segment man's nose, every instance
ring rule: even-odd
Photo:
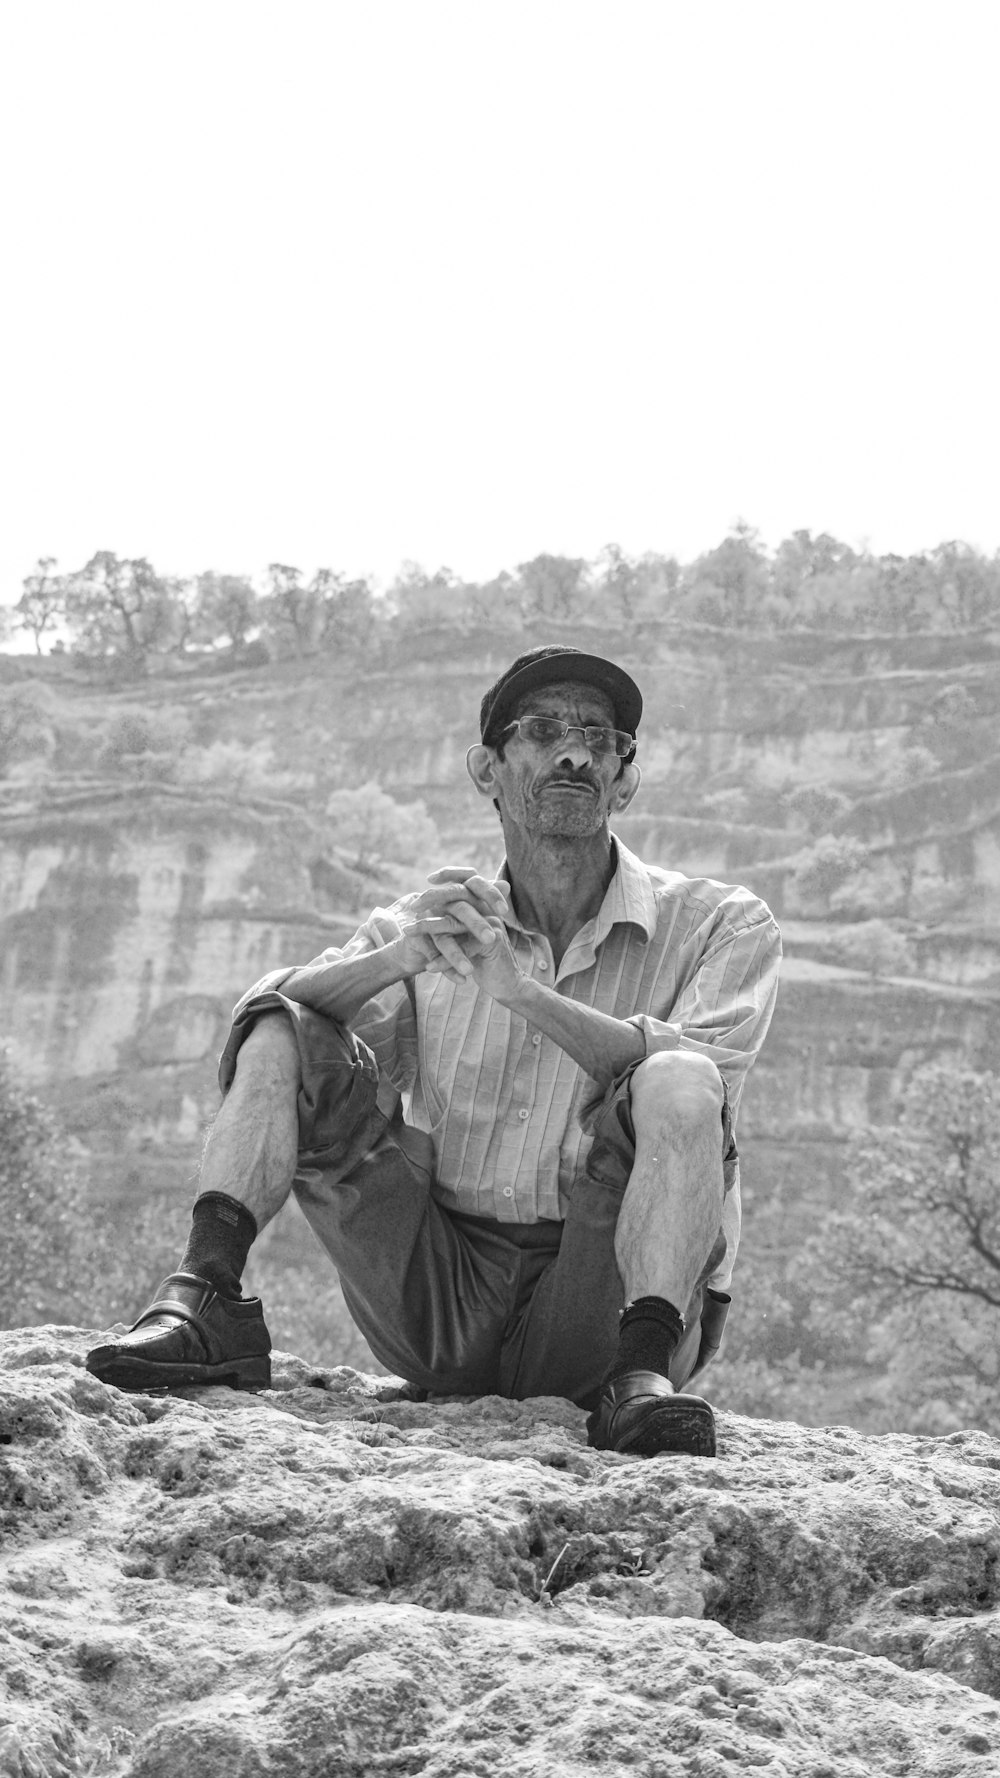
[[[582,728],[575,729],[571,727],[558,748],[560,764],[566,764],[576,769],[591,763],[593,758],[592,751],[585,738]]]

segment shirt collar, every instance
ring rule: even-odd
[[[657,925],[656,903],[652,885],[641,860],[629,850],[617,836],[612,836],[612,842],[616,855],[616,868],[594,923],[594,942],[600,943],[616,924],[631,924],[641,928],[648,942],[653,938]],[[496,881],[510,883],[507,861],[505,857],[496,874]],[[524,930],[512,908],[508,922],[516,928]]]
[[[654,892],[650,879],[640,859],[629,850],[618,837],[612,839],[618,856],[615,875],[606,893],[598,918],[598,929],[600,937],[616,923],[636,924],[644,933],[647,941],[652,940],[657,928],[657,913]]]

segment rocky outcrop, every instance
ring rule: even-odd
[[[588,1450],[583,1413],[561,1400],[413,1403],[394,1383],[278,1357],[272,1390],[253,1398],[213,1388],[175,1398],[125,1395],[97,1383],[81,1366],[89,1336],[75,1330],[31,1328],[0,1335],[0,1524],[3,1532],[0,1772],[13,1778],[219,1778],[367,1778],[368,1774],[618,1773],[673,1778],[757,1769],[800,1778],[989,1774],[1000,1761],[1000,1443],[976,1431],[935,1439],[809,1430],[719,1414],[719,1457],[634,1460]]]

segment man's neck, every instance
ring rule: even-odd
[[[607,830],[584,838],[542,837],[525,846],[517,832],[507,835],[507,866],[511,884],[514,909],[522,925],[545,936],[551,945],[556,968],[575,934],[598,913],[615,872],[616,861],[612,838]]]

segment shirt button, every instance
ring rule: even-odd
[[[503,1194],[506,1198],[510,1198],[514,1195],[513,1192],[513,1188],[508,1187],[503,1189]]]
[[[526,1121],[529,1116],[529,1111],[526,1109],[519,1109],[518,1116],[521,1121]]]
[[[539,1034],[535,1034],[532,1038],[532,1044],[536,1047],[540,1045],[541,1041],[541,1037]]]
[[[539,972],[547,972],[548,968],[547,962],[543,959],[539,959],[537,965]]]

